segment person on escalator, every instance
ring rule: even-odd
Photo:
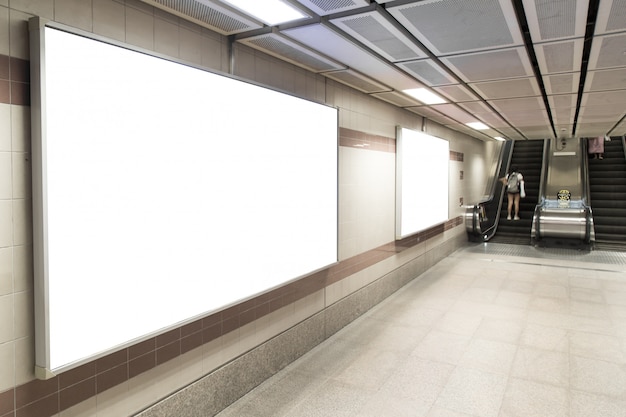
[[[594,159],[598,159],[602,160],[604,155],[604,148],[605,136],[597,136],[599,137],[589,138],[588,141],[588,152],[590,156]]]
[[[511,172],[499,180],[507,187],[508,207],[508,213],[507,220],[511,220],[511,215],[514,207],[514,220],[519,220],[519,207],[520,199],[525,197],[524,181],[523,176],[518,170],[515,166],[511,168]]]

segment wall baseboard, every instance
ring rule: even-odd
[[[175,415],[179,417],[214,416],[262,383],[361,316],[366,312],[415,279],[450,254],[467,244],[467,238],[463,233],[424,253],[351,294],[235,359],[184,388],[137,414],[136,417],[165,417]]]

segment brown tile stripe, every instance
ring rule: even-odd
[[[450,160],[454,161],[458,161],[463,162],[464,158],[464,154],[459,152],[451,151],[450,152]]]
[[[340,262],[330,267],[240,304],[116,352],[63,373],[47,381],[34,380],[10,390],[0,393],[0,417],[46,417],[56,414],[155,367],[291,303],[394,255],[461,224],[462,218],[458,217],[411,237],[390,243]]]
[[[29,61],[4,55],[0,55],[0,103],[20,105],[30,105],[30,88],[29,84],[30,78],[30,72]]]
[[[395,153],[396,149],[396,142],[395,138],[390,138],[382,136],[368,134],[363,132],[340,127],[339,132],[339,142],[340,146],[357,148],[367,150],[372,150],[386,152]]]

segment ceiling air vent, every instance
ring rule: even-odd
[[[330,14],[354,9],[356,8],[368,6],[370,2],[367,0],[298,0],[298,2],[310,9],[319,15],[323,16]]]
[[[277,33],[270,33],[237,40],[237,42],[244,44],[288,62],[316,73],[335,70],[344,69],[345,67]]]
[[[211,0],[142,0],[143,2],[178,16],[182,18],[225,35],[231,35],[263,27],[263,25],[245,17],[235,11],[228,8]]]

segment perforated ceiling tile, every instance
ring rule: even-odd
[[[144,2],[196,23],[225,35],[230,35],[264,27],[263,25],[250,19],[211,0],[141,0]]]
[[[580,71],[584,45],[584,39],[577,39],[544,44],[535,45],[535,50],[542,74],[561,73],[567,72]]]
[[[578,123],[576,129],[575,136],[582,137],[593,137],[607,134],[612,128],[614,123],[608,122],[600,122],[596,123]]]
[[[507,99],[487,101],[491,105],[498,110],[504,113],[513,113],[517,111],[534,111],[538,109],[544,109],[545,106],[541,97],[526,97],[528,98],[511,99]]]
[[[467,88],[463,86],[459,85],[450,85],[444,86],[433,87],[434,90],[440,93],[444,96],[450,99],[454,102],[459,102],[474,101],[478,99],[473,93],[469,92]]]
[[[503,113],[503,117],[504,117],[514,125],[519,128],[524,127],[541,126],[545,126],[549,125],[549,120],[547,114],[544,110],[536,110],[532,111],[518,111]]]
[[[453,77],[448,74],[431,60],[420,60],[422,61],[405,62],[398,65],[417,77],[425,83],[431,86],[436,86],[440,85],[453,84],[457,82]]]
[[[475,117],[460,107],[453,104],[439,104],[437,105],[431,105],[430,107],[462,123],[467,123],[475,121]]]
[[[552,113],[553,120],[557,124],[569,124],[573,123],[575,112],[575,108],[556,108]]]
[[[543,124],[539,123],[536,123],[531,125],[525,126],[520,126],[519,129],[525,137],[531,140],[536,139],[544,139],[553,137],[552,129],[548,123]],[[550,134],[546,136],[546,132],[550,132]]]
[[[577,94],[567,94],[563,95],[556,95],[548,96],[548,98],[551,108],[567,108],[571,109],[576,107],[577,98]]]
[[[492,111],[486,104],[480,101],[475,101],[473,102],[459,103],[459,105],[471,113],[475,114],[482,113],[487,113]]]
[[[442,61],[452,67],[459,76],[468,82],[476,82],[480,81],[527,77],[533,75],[532,68],[523,48],[509,49],[469,54],[442,58]]]
[[[387,10],[424,44],[437,55],[445,55],[459,52],[520,45],[523,43],[511,2],[507,0],[427,0],[418,2],[396,6],[392,3],[388,6]]]
[[[589,0],[523,0],[524,9],[531,34],[535,42],[577,37],[583,37],[585,33],[585,27]]]
[[[626,30],[626,0],[605,0],[600,1],[595,30],[596,35]]]
[[[369,5],[369,1],[365,0],[298,0],[298,2],[307,7],[319,15],[323,16],[334,13],[350,10]]]
[[[522,78],[520,79],[513,79],[470,84],[473,89],[481,94],[482,97],[486,99],[494,99],[520,97],[537,96],[541,95],[538,85],[534,78]]]
[[[407,107],[407,109],[415,113],[428,118],[438,123],[445,124],[454,124],[455,122],[454,120],[430,108],[430,106],[423,106],[419,107]]]
[[[417,45],[409,39],[396,28],[379,13],[375,11],[366,13],[334,19],[329,21],[386,58],[393,62],[397,62],[426,57],[425,53],[419,49]]]
[[[572,73],[568,74],[564,74],[545,76],[544,79],[544,85],[548,94],[563,94],[577,92],[578,90],[578,85],[580,77],[579,73]]]
[[[624,111],[626,108],[626,94],[622,91],[606,91],[602,92],[594,92],[584,93],[582,100],[581,105],[586,106],[595,106],[614,105],[619,108],[619,111]]]
[[[328,24],[321,23],[289,28],[279,31],[284,35],[295,41],[319,52],[328,57],[388,86],[400,91],[411,88],[417,88],[424,85],[412,77],[408,76],[395,66],[378,58],[370,52],[354,43]]]
[[[616,108],[615,106],[607,105],[601,105],[597,106],[580,106],[579,122],[584,123],[609,122],[613,121],[615,123],[621,119],[625,112],[624,108]]]
[[[608,35],[599,37],[595,37],[592,46],[589,63],[589,69],[600,69],[616,67],[626,67],[626,34],[620,34],[618,35]]]
[[[598,91],[618,89],[626,90],[626,67],[617,69],[597,71],[590,71],[587,76],[586,81],[585,91]]]
[[[497,114],[492,112],[488,112],[486,113],[475,113],[475,116],[488,125],[496,129],[500,129],[509,125]]]
[[[321,72],[346,68],[341,65],[328,59],[323,56],[292,41],[277,33],[270,33],[254,37],[246,38],[237,41],[249,46],[285,60],[301,67],[306,68],[314,72]]]

